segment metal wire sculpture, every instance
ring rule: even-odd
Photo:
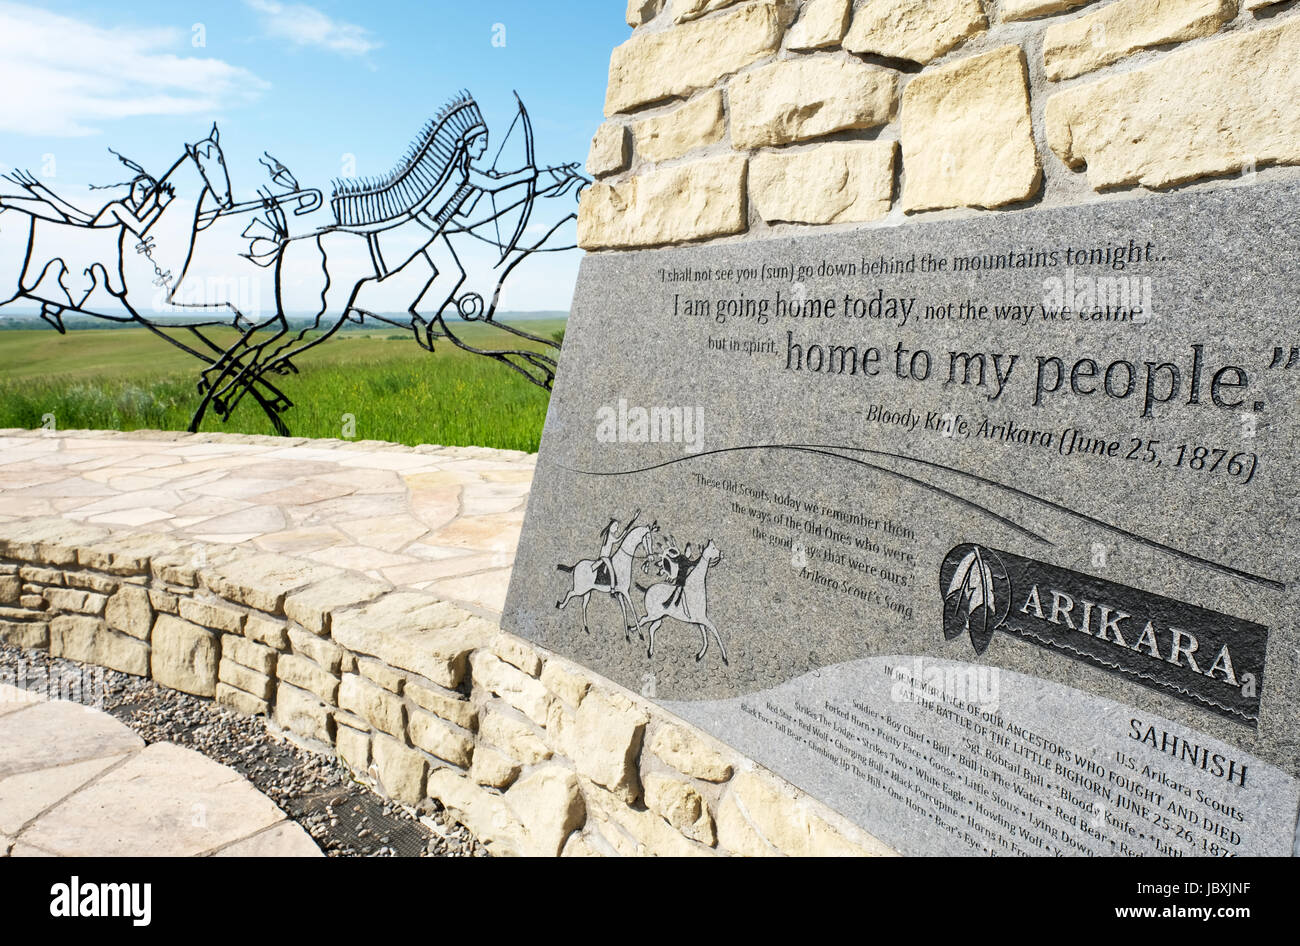
[[[301,187],[293,174],[267,151],[259,161],[270,177],[254,200],[235,203],[216,124],[156,179],[131,160],[113,152],[133,174],[128,195],[92,213],[65,201],[31,175],[18,171],[3,175],[24,193],[0,196],[0,228],[27,228],[25,255],[0,261],[0,305],[23,299],[41,304],[41,317],[62,333],[67,312],[139,324],[203,362],[190,430],[197,430],[209,409],[226,422],[243,398],[251,395],[282,436],[290,432],[282,415],[294,404],[271,379],[297,372],[296,358],[334,336],[346,322],[371,319],[411,330],[415,341],[430,352],[441,338],[466,351],[493,359],[548,391],[553,381],[558,343],[495,319],[502,286],[519,264],[535,253],[569,251],[574,245],[553,245],[560,230],[577,216],[571,205],[554,223],[530,226],[538,201],[580,194],[589,181],[575,163],[538,168],[531,118],[516,92],[517,112],[489,167],[482,167],[490,131],[472,95],[461,91],[424,126],[391,172],[374,179],[334,181],[330,203],[335,222],[300,234],[290,233],[290,220],[322,206],[321,190]],[[275,310],[265,317],[240,311],[235,279],[208,281],[194,301],[186,288],[198,245],[233,248],[229,254],[273,274]],[[452,326],[477,320],[542,347],[480,348],[460,337]],[[412,302],[401,317],[370,308],[363,297],[379,285],[407,288]],[[458,250],[473,238],[500,252],[489,272],[467,273]],[[516,128],[523,132],[523,164],[510,172],[497,167]],[[286,313],[311,312],[310,321],[294,330]],[[218,342],[216,329],[235,328],[234,344]]]

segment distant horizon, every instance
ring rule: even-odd
[[[518,320],[567,319],[570,310],[544,309],[546,310],[522,310],[500,311],[495,314],[494,321],[510,318]],[[39,308],[24,308],[17,306],[0,306],[0,320],[24,319],[37,321],[47,325],[41,317]],[[120,325],[131,325],[136,323],[99,318],[93,315],[68,310],[64,316],[64,320],[93,320]],[[315,318],[315,313],[305,312],[285,312],[285,318],[291,321],[298,321]],[[150,318],[157,324],[166,325],[169,320],[169,316],[163,315]],[[400,317],[408,313],[384,311],[377,314],[387,316]]]

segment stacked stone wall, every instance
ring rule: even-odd
[[[604,121],[593,139],[587,168],[598,179],[582,196],[578,242],[589,250],[651,247],[691,241],[791,233],[829,226],[872,225],[1128,197],[1170,187],[1240,178],[1255,182],[1271,167],[1300,164],[1300,13],[1291,0],[835,0],[630,0],[626,19],[635,31],[611,55]]]
[[[425,592],[399,590],[356,573],[254,548],[189,542],[163,534],[126,534],[60,517],[14,517],[0,521],[0,641],[154,680],[169,688],[212,699],[242,714],[263,715],[298,742],[341,759],[361,779],[409,806],[445,805],[495,853],[530,855],[883,854],[888,849],[806,795],[639,696],[498,628],[497,623]],[[492,456],[485,448],[465,448],[466,457]]]

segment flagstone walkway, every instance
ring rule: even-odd
[[[141,432],[0,430],[0,521],[51,515],[128,534],[161,534],[202,547],[209,544],[247,546],[341,568],[402,588],[423,590],[495,621],[500,616],[535,463],[530,454],[481,448],[401,447],[392,444],[147,431]],[[172,743],[149,744],[108,714],[73,703],[41,700],[0,684],[0,855],[320,855],[308,834],[234,770]]]
[[[323,856],[307,832],[237,772],[190,749],[163,742],[148,745],[127,726],[102,711],[76,703],[47,700],[37,694],[0,683],[0,856]]]
[[[500,619],[536,457],[526,453],[474,447],[402,447],[383,443],[144,431],[140,432],[0,430],[0,521],[51,515],[109,528],[113,532],[162,534],[194,542],[247,546],[351,570],[400,588],[423,590],[487,618]]]

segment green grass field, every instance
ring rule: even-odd
[[[354,417],[354,439],[375,439],[407,444],[475,445],[537,451],[548,402],[548,393],[492,359],[466,353],[443,341],[433,355],[419,348],[409,335],[392,328],[362,328],[343,332],[298,359],[299,375],[275,376],[271,381],[295,403],[283,416],[294,436],[343,437],[346,414]],[[197,403],[198,361],[142,328],[111,329],[71,329],[63,336],[51,330],[15,329],[0,332],[0,427],[41,427],[49,414],[58,428],[141,429],[186,430]],[[225,424],[210,410],[202,425],[204,431],[270,434],[274,429],[253,398],[245,398]],[[470,344],[515,348],[516,337],[498,329],[472,325],[457,333]],[[518,322],[520,329],[548,338],[565,327],[563,319]]]

